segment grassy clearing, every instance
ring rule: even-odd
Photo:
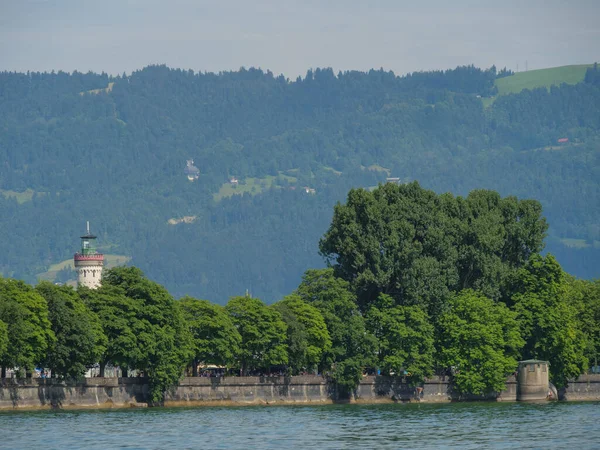
[[[520,72],[513,75],[495,80],[495,84],[498,89],[498,95],[491,98],[482,98],[483,107],[489,107],[494,101],[499,96],[514,93],[518,93],[525,89],[533,89],[543,87],[548,89],[553,85],[559,85],[563,83],[570,84],[576,84],[584,80],[585,74],[587,69],[594,66],[592,63],[587,65],[573,65],[527,71],[528,72]]]
[[[338,171],[331,167],[327,166],[322,166],[323,169],[329,172],[331,172],[335,174],[336,175],[342,175],[342,172],[340,171]]]
[[[19,192],[10,190],[0,190],[0,193],[6,198],[15,198],[18,203],[21,204],[32,200],[32,198],[35,193],[32,189],[28,189],[23,192]]]
[[[382,166],[375,164],[374,164],[367,167],[365,168],[368,170],[372,171],[385,172],[389,178],[390,175],[391,177],[391,170]]]
[[[105,88],[95,89],[83,92],[80,92],[79,95],[84,95],[85,93],[92,94],[98,94],[103,92],[108,93],[109,93],[113,90],[114,82],[109,82],[107,87]]]
[[[574,65],[528,71],[517,73],[511,76],[502,78],[496,80],[495,84],[498,89],[498,94],[503,95],[511,93],[517,93],[525,89],[532,89],[542,87],[548,88],[553,85],[559,85],[563,83],[570,84],[576,84],[583,81],[587,69],[594,65]]]
[[[258,194],[272,187],[277,179],[287,180],[288,182],[292,184],[297,182],[297,178],[281,173],[277,177],[273,176],[267,176],[263,178],[247,178],[243,180],[240,180],[239,184],[233,185],[228,182],[223,184],[217,193],[213,194],[213,199],[218,202],[224,198],[230,197],[234,195],[240,195],[247,193],[254,195]]]
[[[48,271],[38,274],[37,275],[38,280],[54,281],[59,271],[68,268],[74,270],[74,263],[72,258],[50,266]],[[125,264],[131,260],[131,257],[123,255],[109,254],[104,254],[104,268],[109,269],[113,267]]]

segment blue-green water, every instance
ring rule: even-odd
[[[561,403],[523,404],[470,403],[452,404],[285,406],[176,409],[147,409],[92,411],[55,411],[0,413],[0,449],[144,448],[198,448],[213,449],[236,448],[264,448],[268,449],[299,448],[335,449],[352,448],[465,448],[512,448],[571,449],[600,448],[600,403]]]

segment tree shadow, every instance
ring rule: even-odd
[[[412,386],[400,377],[375,376],[375,394],[379,397],[387,397],[394,401],[403,403],[413,401],[420,401],[423,395],[423,386]]]

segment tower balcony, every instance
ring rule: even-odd
[[[75,253],[74,256],[74,261],[103,261],[104,257],[104,255],[99,253],[94,254],[86,255],[79,253]]]

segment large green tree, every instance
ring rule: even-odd
[[[269,370],[269,367],[287,364],[288,360],[286,340],[286,325],[278,311],[265,305],[262,301],[256,298],[239,296],[231,298],[227,304],[226,309],[234,325],[241,336],[241,342],[240,351],[238,356],[240,368],[244,375],[253,370]]]
[[[507,376],[516,370],[519,351],[523,344],[515,314],[501,302],[496,302],[473,290],[464,290],[450,298],[449,309],[439,317],[437,327],[438,363],[452,374],[453,387],[461,394],[481,394],[502,391],[505,387]]]
[[[192,363],[193,375],[197,376],[197,368],[199,363],[231,366],[235,361],[240,351],[241,337],[227,312],[222,306],[213,304],[206,300],[201,300],[185,296],[176,303],[181,310],[186,324],[192,337],[193,359]]]
[[[538,359],[550,361],[550,380],[559,388],[566,387],[568,380],[578,377],[588,366],[588,361],[585,355],[586,349],[586,337],[578,320],[578,316],[581,300],[575,290],[569,288],[565,275],[555,258],[551,254],[544,257],[535,254],[526,266],[519,271],[512,300],[514,310],[517,314],[525,344],[522,353],[523,359]]]
[[[465,198],[445,194],[438,195],[415,182],[405,185],[387,183],[372,191],[353,189],[349,192],[346,203],[336,205],[330,227],[320,242],[320,252],[334,268],[336,275],[348,281],[356,294],[361,310],[365,313],[381,293],[391,296],[397,305],[421,305],[433,318],[441,313],[451,293],[466,288],[478,289],[494,299],[502,298],[505,294],[507,282],[516,269],[524,265],[530,256],[541,250],[547,226],[538,202],[510,197],[503,199],[494,191],[473,191]]]
[[[138,367],[138,361],[142,361],[145,350],[138,341],[136,331],[142,328],[143,324],[138,323],[141,318],[139,309],[142,305],[133,299],[126,296],[123,289],[105,283],[98,289],[93,290],[83,287],[78,288],[78,292],[90,310],[98,316],[104,333],[107,338],[107,344],[104,352],[99,356],[100,376],[105,376],[105,369],[107,364],[117,367]]]
[[[434,363],[434,328],[424,310],[417,306],[395,306],[392,297],[382,293],[376,303],[371,307],[366,315],[367,329],[377,338],[378,346],[378,364],[384,374],[400,376],[406,375],[411,383],[417,383],[433,373]]]
[[[134,267],[118,267],[109,270],[103,278],[103,284],[117,287],[123,290],[124,294],[132,300],[136,306],[136,319],[134,323],[133,332],[137,338],[137,346],[141,350],[132,368],[144,372],[150,383],[150,402],[159,403],[163,401],[165,391],[175,384],[180,378],[188,361],[192,360],[192,347],[191,336],[180,311],[171,295],[161,286],[147,279],[139,269]]]
[[[295,292],[301,299],[318,309],[322,314],[332,342],[331,349],[323,354],[320,366],[321,370],[329,374],[340,390],[340,395],[349,395],[357,386],[362,377],[363,371],[369,367],[374,367],[376,350],[376,339],[366,330],[365,321],[357,306],[355,295],[351,292],[349,283],[334,275],[333,268],[306,271],[300,284]]]
[[[301,369],[312,371],[320,364],[323,355],[331,349],[331,339],[322,314],[317,308],[305,302],[297,294],[293,294],[272,306],[281,313],[288,327],[287,331],[288,337],[288,351],[290,358],[289,364],[293,372],[298,373]]]
[[[87,307],[75,290],[69,286],[57,286],[44,280],[34,288],[46,301],[48,305],[48,317],[52,325],[52,330],[57,337],[48,348],[44,366],[51,368],[52,377],[71,378],[78,378],[84,375],[88,367],[98,362],[101,356],[106,350],[107,340],[97,315]]]
[[[32,288],[23,282],[14,279],[0,278],[0,320],[7,325],[8,344],[0,362],[3,378],[7,368],[17,367],[30,373],[38,365],[44,362],[46,355],[47,349],[53,345],[56,339],[48,315],[48,305],[45,299]]]

